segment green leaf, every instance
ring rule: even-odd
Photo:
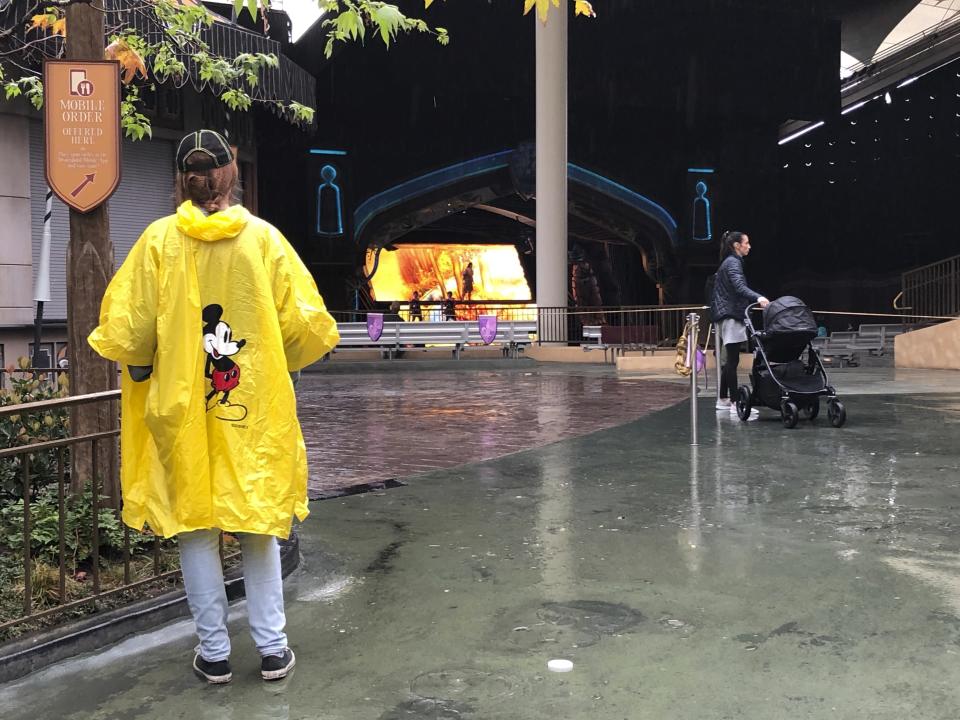
[[[404,22],[406,18],[400,10],[394,5],[384,3],[374,7],[371,15],[371,19],[378,27],[382,39],[385,45],[389,47],[391,40],[394,39],[398,31],[404,27]]]
[[[353,10],[347,10],[336,17],[333,21],[335,29],[335,33],[344,39],[348,38],[354,40],[363,38],[365,34],[365,28],[362,21],[357,13]]]
[[[294,121],[299,124],[311,124],[313,121],[315,113],[314,109],[303,105],[294,101],[292,101],[286,108],[292,116]]]

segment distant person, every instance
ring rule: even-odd
[[[404,322],[404,320],[400,313],[401,305],[400,301],[393,301],[390,305],[387,313],[384,314],[384,322]],[[402,358],[404,354],[403,350],[398,349],[394,351],[394,357],[398,358]],[[381,351],[382,357],[386,357],[390,354],[388,349],[384,349]]]
[[[748,234],[736,231],[728,231],[723,234],[721,241],[721,263],[715,277],[712,306],[713,321],[720,325],[720,338],[722,345],[720,396],[716,406],[718,410],[735,410],[735,402],[738,385],[737,370],[743,346],[747,339],[745,320],[746,307],[757,302],[763,309],[769,304],[769,300],[747,286],[743,268],[743,259],[752,250]]]
[[[402,322],[403,320],[400,314],[401,305],[399,301],[394,301],[390,304],[388,312],[384,316],[384,321],[397,322]]]
[[[409,315],[410,321],[423,321],[422,308],[419,293],[418,291],[414,291],[409,304]]]
[[[462,299],[469,301],[472,299],[472,295],[474,288],[474,275],[473,264],[472,262],[468,262],[467,266],[462,273],[462,284],[463,290]]]
[[[446,297],[442,303],[442,312],[444,320],[448,321],[452,321],[456,319],[455,302],[452,292],[448,292]]]

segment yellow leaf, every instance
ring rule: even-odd
[[[53,23],[52,28],[52,35],[59,35],[66,38],[66,27],[67,21],[65,17],[57,20]]]
[[[138,53],[131,48],[123,39],[118,39],[105,48],[104,55],[105,59],[119,61],[123,72],[122,81],[125,85],[133,81],[138,73],[145,79],[147,78],[147,70],[143,60]]]
[[[596,17],[596,13],[593,8],[591,3],[586,0],[576,0],[575,5],[575,16],[583,15],[587,17],[594,18]]]
[[[524,14],[528,14],[531,9],[535,6],[537,9],[537,14],[542,23],[546,23],[548,15],[550,3],[552,2],[553,6],[559,8],[560,6],[560,0],[524,0]]]
[[[36,29],[45,30],[49,27],[49,15],[43,14],[39,14],[32,16],[30,26],[28,27],[28,31]]]

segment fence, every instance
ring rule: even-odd
[[[531,321],[537,319],[537,309],[535,305],[526,302],[514,303],[491,303],[479,301],[455,301],[453,321],[474,321],[481,315],[495,315],[500,319],[506,321]],[[333,310],[329,311],[337,322],[364,322],[369,313],[382,313],[388,321],[392,312],[388,309],[372,309],[368,310]],[[442,302],[435,301],[420,301],[421,309],[421,316],[424,321],[441,321],[445,320]],[[395,311],[401,321],[412,321],[409,302],[399,303],[399,308]]]
[[[655,346],[675,346],[685,326],[687,313],[704,311],[702,306],[677,305],[669,306],[602,307],[585,309],[575,309],[543,307],[538,308],[538,343],[580,344],[584,341],[583,330],[584,326],[600,326],[608,328],[608,336],[612,338],[612,344],[626,346],[640,344]]]
[[[927,316],[960,316],[960,254],[947,259],[905,272],[902,277],[902,291],[901,295],[902,305],[898,304],[898,309],[913,311],[914,315]]]
[[[118,512],[123,498],[112,498],[108,506],[100,492],[106,487],[119,487],[119,483],[106,483],[104,457],[108,458],[107,473],[116,471],[119,429],[85,435],[49,440],[0,449],[0,476],[8,481],[0,498],[4,532],[0,544],[6,563],[14,558],[19,546],[22,583],[22,609],[19,613],[10,610],[10,596],[21,589],[0,588],[6,602],[0,604],[0,639],[16,634],[18,627],[28,623],[41,624],[52,616],[86,606],[94,610],[144,586],[159,583],[172,583],[179,575],[179,569],[164,569],[166,556],[172,553],[172,544],[153,535],[134,531],[122,524]],[[116,414],[119,390],[59,399],[0,407],[0,423],[27,428],[50,426],[46,418],[73,408],[109,403]],[[79,453],[89,453],[90,475],[83,492],[72,497],[69,490],[73,461]],[[108,582],[104,583],[102,562],[105,551],[113,562]],[[89,568],[79,583],[78,566]],[[52,561],[57,567],[55,583],[50,572]],[[223,559],[229,560],[240,554],[235,552]],[[84,547],[89,547],[89,557],[84,556]]]
[[[583,326],[604,326],[608,344],[626,346],[641,344],[655,346],[674,346],[685,325],[688,312],[703,312],[702,306],[679,305],[665,306],[618,306],[578,309],[563,307],[547,307],[524,303],[507,303],[459,302],[455,304],[455,320],[470,321],[481,315],[495,315],[502,321],[536,321],[538,325],[538,344],[579,344],[584,341]],[[390,320],[391,311],[381,310],[336,311],[329,311],[338,322],[364,322],[368,313],[381,312]],[[443,321],[442,303],[421,301],[421,314],[424,321]],[[409,303],[402,303],[396,312],[401,320],[411,321]]]
[[[21,368],[17,367],[12,370],[0,367],[0,390],[5,389],[9,383],[7,381],[7,376],[17,374],[30,375],[56,390],[60,389],[62,380],[68,376],[68,370],[60,368],[37,368],[31,367]]]

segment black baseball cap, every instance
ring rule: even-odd
[[[233,161],[234,155],[226,139],[217,132],[207,129],[203,129],[186,135],[180,142],[176,154],[177,167],[182,173],[191,170],[205,170],[224,167]],[[199,163],[196,159],[187,167],[187,158],[194,153],[200,153],[204,156]]]

